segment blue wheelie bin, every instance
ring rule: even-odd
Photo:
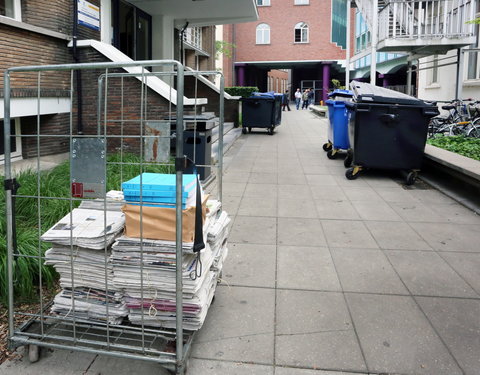
[[[273,135],[276,126],[280,126],[282,113],[281,109],[281,105],[283,97],[283,94],[278,94],[271,92],[266,93],[253,93],[251,97],[241,99],[242,105],[242,119],[243,133],[251,132],[251,128],[267,128],[268,134]]]
[[[327,157],[330,159],[336,159],[339,154],[339,150],[343,150],[348,151],[350,147],[348,132],[348,112],[346,108],[346,103],[352,100],[353,92],[348,90],[342,90],[338,89],[328,94],[329,98],[326,102],[328,109],[329,121],[328,138],[328,142],[322,146],[327,153]]]

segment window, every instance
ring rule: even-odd
[[[270,44],[270,29],[269,25],[265,24],[259,24],[256,29],[256,44]]]
[[[429,84],[433,84],[438,82],[438,55],[434,55],[432,58],[431,63],[431,70],[429,71],[430,75]]]
[[[20,0],[0,0],[0,16],[3,16],[15,19],[19,21],[21,21],[21,5]]]
[[[307,43],[308,41],[308,26],[305,22],[301,22],[295,25],[295,43]]]
[[[297,5],[307,5],[309,4],[309,0],[294,0],[294,4]]]
[[[270,0],[257,0],[257,5],[260,6],[270,6]]]

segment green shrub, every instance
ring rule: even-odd
[[[480,139],[462,136],[439,136],[428,140],[427,143],[435,146],[476,160],[480,160]]]
[[[57,199],[41,199],[39,204],[38,196],[47,197],[70,198],[70,164],[65,162],[51,170],[38,173],[31,171],[25,171],[17,175],[16,179],[20,185],[17,194],[22,196],[15,199],[15,221],[17,228],[17,253],[22,256],[15,257],[14,282],[15,295],[17,299],[24,300],[33,298],[38,292],[40,272],[42,273],[42,284],[48,287],[53,285],[58,276],[53,267],[43,265],[43,259],[39,259],[40,254],[43,258],[45,251],[51,246],[39,240],[40,236],[73,208],[78,207],[80,201],[73,201]],[[150,165],[144,164],[142,170],[139,166],[140,158],[132,154],[124,154],[121,158],[120,154],[113,154],[108,157],[107,172],[107,190],[121,190],[121,182],[133,178],[142,172],[174,173],[173,167],[162,165]],[[0,221],[0,303],[6,304],[8,288],[7,269],[6,224],[5,219]],[[5,191],[0,188],[0,212],[5,212]]]
[[[233,96],[250,97],[253,92],[257,92],[260,90],[256,87],[250,87],[244,86],[246,87],[239,86],[235,86],[233,87],[225,87],[225,92]]]

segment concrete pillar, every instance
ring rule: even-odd
[[[346,24],[347,22],[346,29],[346,60],[345,83],[346,89],[349,89],[350,75],[350,53],[351,53],[350,49],[351,17],[351,0],[347,0],[347,5]]]
[[[324,103],[328,99],[328,95],[330,78],[330,63],[326,63],[322,65],[322,91],[322,99]]]
[[[376,77],[377,55],[378,31],[378,0],[373,0],[372,8],[373,8],[372,20],[371,39],[371,56],[370,77],[370,83],[376,86]]]

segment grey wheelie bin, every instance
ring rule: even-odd
[[[438,109],[434,103],[429,103],[398,92],[362,82],[352,81],[350,86],[354,94],[353,102],[346,102],[348,113],[348,127],[351,150],[347,156],[348,162],[351,166],[346,172],[346,179],[355,180],[364,169],[398,170],[403,172],[409,185],[414,183],[422,163],[428,128],[429,119],[439,114]]]
[[[251,132],[252,128],[267,128],[268,134],[273,135],[275,128],[281,124],[281,106],[283,95],[281,94],[267,93],[255,93],[250,97],[241,99],[242,105],[242,119],[243,127],[242,131],[244,134]]]

